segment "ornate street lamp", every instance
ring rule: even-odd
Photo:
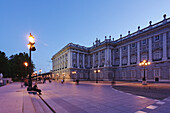
[[[39,74],[41,74],[42,70],[41,68],[39,71]]]
[[[29,56],[30,54],[29,59],[29,81],[27,82],[29,82],[28,86],[27,91],[31,91],[32,89],[32,84],[31,73],[32,75],[31,70],[31,51],[35,51],[36,50],[35,45],[34,47],[35,41],[33,36],[30,32],[30,36],[28,37],[29,39],[28,47],[29,49]]]
[[[147,85],[147,83],[145,75],[145,70],[146,66],[150,65],[152,63],[145,60],[143,60],[140,64],[139,62],[139,66],[143,66],[144,70],[144,76],[142,80],[142,84],[145,85]]]
[[[98,73],[100,73],[100,70],[96,69],[95,71],[94,69],[94,73],[96,73],[96,83],[98,83]]]

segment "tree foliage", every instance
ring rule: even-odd
[[[34,67],[34,65],[32,61],[31,63],[31,70],[27,69],[29,68],[25,66],[24,63],[25,62],[29,62],[29,57],[27,53],[21,53],[13,55],[12,54],[9,58],[7,57],[6,57],[5,53],[0,51],[0,73],[3,73],[4,77],[10,77],[14,79],[14,78],[21,79],[21,77],[24,77],[25,78],[27,74],[31,72],[32,74]]]

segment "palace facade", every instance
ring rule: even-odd
[[[166,18],[165,14],[163,20],[159,22],[154,24],[150,21],[148,26],[146,28],[140,29],[140,25],[137,31],[133,33],[128,32],[128,35],[123,37],[121,34],[119,40],[114,40],[110,35],[108,39],[105,35],[105,40],[103,41],[96,39],[95,43],[90,47],[86,47],[71,43],[68,44],[62,49],[52,57],[52,72],[56,79],[62,79],[71,80],[77,78],[84,80],[112,80],[113,78],[117,80],[142,80],[144,73],[144,68],[139,66],[139,63],[144,60],[147,60],[151,62],[151,65],[147,66],[145,71],[146,79],[152,81],[170,81],[170,18]],[[98,73],[93,73],[96,69],[101,71]]]

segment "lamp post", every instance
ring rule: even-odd
[[[139,66],[143,66],[144,70],[144,75],[142,80],[142,84],[144,85],[148,85],[147,84],[145,73],[145,70],[146,66],[150,65],[152,63],[145,60],[143,60],[140,64],[139,62]]]
[[[28,37],[29,39],[28,47],[29,49],[29,56],[30,54],[29,59],[29,78],[28,82],[29,82],[28,86],[27,91],[31,91],[32,89],[32,84],[31,73],[32,75],[31,70],[31,51],[35,51],[36,50],[35,45],[34,47],[35,42],[34,38],[30,32],[30,36]]]
[[[37,71],[34,72],[36,77],[36,82],[37,80]]]
[[[94,73],[96,73],[96,83],[98,83],[98,73],[100,73],[100,70],[96,69],[95,71],[94,69]]]
[[[39,80],[42,80],[40,78],[42,70],[41,68],[39,71]]]

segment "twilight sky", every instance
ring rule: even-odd
[[[92,45],[96,38],[98,38],[102,41],[104,40],[104,36],[110,36],[110,35],[116,39],[120,38],[120,33],[124,36],[127,35],[130,29],[131,33],[136,31],[138,26],[141,26],[141,29],[148,26],[150,20],[155,23],[163,19],[163,14],[167,14],[167,18],[170,17],[170,0],[0,0],[0,37],[1,41],[0,46],[0,51],[5,52],[8,57],[13,54],[17,54],[21,52],[25,52],[28,53],[28,48],[27,48],[29,32],[35,37],[36,44],[35,45],[37,50],[34,52],[32,52],[32,59],[34,63],[36,68],[35,70],[39,70],[41,68],[43,72],[49,72],[52,68],[52,62],[51,60],[52,56],[70,42],[86,46],[92,46]]]

